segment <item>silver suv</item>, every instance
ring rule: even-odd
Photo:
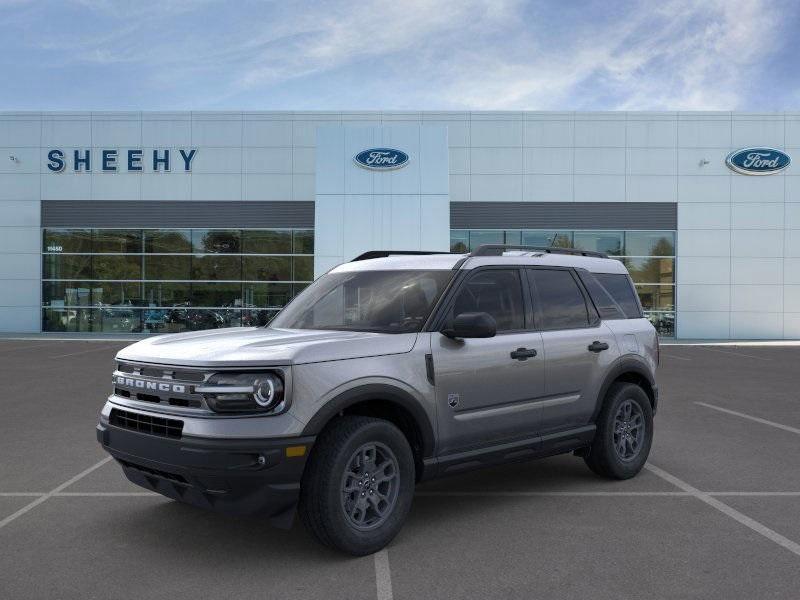
[[[177,500],[230,513],[263,515],[279,526],[290,527],[296,512],[319,541],[357,556],[375,552],[393,540],[409,512],[416,482],[485,465],[570,452],[582,458],[594,473],[616,479],[630,478],[641,470],[650,451],[658,396],[655,375],[658,359],[657,333],[644,315],[624,264],[600,254],[568,249],[483,246],[468,255],[412,252],[369,252],[324,274],[285,307],[267,327],[236,328],[151,337],[119,351],[112,392],[102,411],[96,434],[101,444],[119,462],[130,481]]]

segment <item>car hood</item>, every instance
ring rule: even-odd
[[[117,355],[117,359],[148,363],[193,366],[267,366],[299,364],[404,353],[412,350],[417,334],[385,334],[365,332],[279,329],[258,327],[248,328],[236,327],[166,335],[145,339],[123,349]]]

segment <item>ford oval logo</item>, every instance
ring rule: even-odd
[[[370,148],[362,151],[354,156],[354,161],[360,166],[364,168],[376,170],[388,170],[401,168],[406,165],[409,160],[408,154],[400,150],[389,148]]]
[[[790,165],[791,161],[790,157],[782,151],[771,148],[766,148],[756,147],[737,150],[728,155],[726,159],[726,163],[729,168],[739,173],[750,175],[766,175],[776,173],[785,169]]]

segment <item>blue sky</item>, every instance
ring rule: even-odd
[[[195,110],[240,109],[250,110],[509,109],[546,110],[800,110],[800,3],[793,0],[727,0],[636,2],[621,0],[588,1],[372,0],[337,2],[166,0],[114,1],[110,0],[52,1],[0,0],[0,109]]]

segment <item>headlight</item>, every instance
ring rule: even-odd
[[[285,407],[284,386],[281,377],[276,373],[223,373],[213,374],[202,386],[195,387],[195,391],[202,394],[210,408],[216,412],[224,413],[265,412],[276,414],[282,411]]]

